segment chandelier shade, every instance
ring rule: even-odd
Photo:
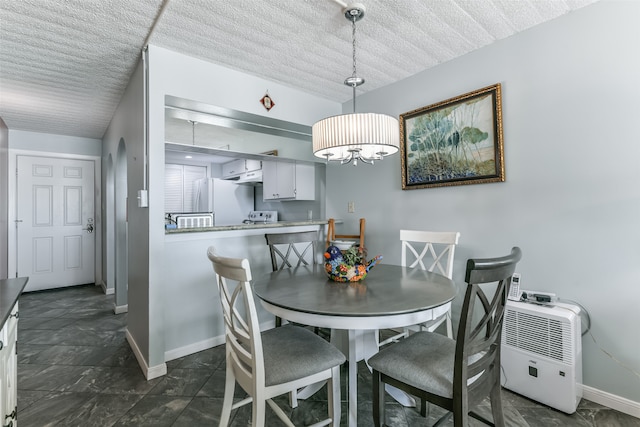
[[[353,113],[329,117],[319,121],[312,126],[312,142],[314,155],[327,161],[339,161],[343,164],[352,162],[356,166],[359,160],[372,165],[375,160],[381,160],[386,156],[396,153],[399,149],[399,124],[397,119],[387,115],[374,113],[356,113],[356,88],[364,83],[364,78],[357,76],[356,63],[356,22],[364,17],[365,9],[363,5],[358,3],[354,3],[344,9],[345,18],[352,23],[352,46],[353,74],[345,80],[344,84],[352,88],[353,98]]]
[[[314,156],[330,161],[339,161],[343,163],[347,163],[353,160],[355,165],[360,160],[369,163],[395,153],[399,150],[399,129],[398,120],[388,115],[373,113],[351,113],[326,118],[315,123],[312,128],[312,141]]]

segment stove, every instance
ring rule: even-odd
[[[248,218],[245,222],[258,223],[274,223],[278,221],[278,211],[250,211]]]

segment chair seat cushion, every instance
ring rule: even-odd
[[[262,337],[265,371],[265,385],[269,386],[288,382],[312,375],[342,364],[346,360],[344,355],[335,347],[309,330],[298,326],[286,325],[286,326],[272,329],[262,333]]]
[[[444,335],[428,332],[418,332],[402,340],[383,349],[368,360],[368,364],[374,369],[409,385],[446,398],[453,398],[453,377],[456,342]]]

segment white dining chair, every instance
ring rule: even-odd
[[[231,410],[252,402],[252,427],[265,426],[266,404],[270,406],[278,417],[289,427],[295,426],[281,408],[273,402],[272,398],[321,381],[327,381],[328,403],[328,418],[312,425],[315,426],[339,426],[341,413],[340,396],[340,368],[346,357],[336,348],[307,329],[291,325],[260,332],[258,318],[250,283],[252,278],[248,259],[223,258],[216,254],[214,247],[209,247],[207,255],[212,262],[222,307],[225,326],[226,356],[226,375],[223,405],[219,426],[228,426]],[[237,402],[233,402],[236,381],[249,396]]]
[[[446,232],[411,230],[400,230],[401,250],[401,266],[420,269],[438,273],[452,280],[453,265],[455,249],[460,237],[460,232]],[[421,324],[407,327],[401,332],[379,342],[379,347],[407,336],[411,332],[425,330],[431,332],[446,321],[446,330],[448,338],[453,338],[453,333],[451,317],[451,303],[448,303],[434,310],[435,319]]]

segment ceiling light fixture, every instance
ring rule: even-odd
[[[374,113],[356,113],[356,87],[364,83],[364,79],[356,75],[356,22],[364,17],[365,9],[362,4],[355,3],[345,8],[345,17],[352,23],[353,55],[353,74],[344,81],[345,85],[352,87],[353,97],[353,113],[340,115],[326,118],[315,123],[312,128],[312,140],[314,156],[330,161],[338,161],[342,164],[353,162],[354,166],[360,161],[371,164],[376,160],[381,160],[386,156],[396,153],[399,148],[399,127],[397,119],[387,115]]]

